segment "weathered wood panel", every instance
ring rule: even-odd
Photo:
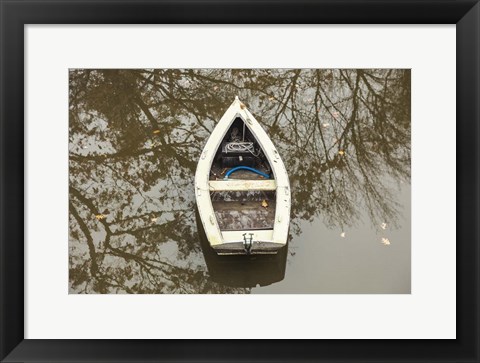
[[[213,207],[218,224],[221,230],[244,230],[269,229],[274,227],[275,213],[275,201],[268,201],[268,207],[264,207],[261,202],[255,201],[250,201],[240,202],[234,201],[228,202],[223,201],[219,202],[213,202]]]

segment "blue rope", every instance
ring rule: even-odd
[[[265,178],[269,179],[269,175],[258,170],[247,166],[238,166],[229,170],[226,174],[224,179],[228,179],[229,176],[234,172],[240,170],[247,170],[255,173],[265,177]]]

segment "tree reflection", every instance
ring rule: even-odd
[[[269,134],[285,162],[292,187],[292,204],[290,238],[301,233],[299,222],[319,217],[331,228],[356,224],[362,210],[367,210],[373,224],[378,226],[380,221],[395,224],[399,211],[395,193],[396,184],[410,180],[410,71],[389,69],[349,70],[228,70],[218,69],[178,70],[87,70],[79,69],[70,71],[69,137],[70,197],[70,292],[79,293],[249,293],[249,288],[229,287],[210,279],[203,257],[196,226],[193,184],[196,163],[205,142],[216,123],[237,94],[246,104]]]

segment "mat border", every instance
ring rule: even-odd
[[[404,362],[479,362],[479,212],[479,130],[480,6],[478,0],[404,1],[373,0],[361,1],[356,0],[221,1],[209,0],[127,1],[11,0],[0,0],[1,31],[0,108],[0,204],[0,360],[7,362],[72,362],[115,361],[120,362],[173,361],[289,362],[314,361],[343,362],[361,361]],[[450,340],[172,340],[24,340],[24,103],[24,25],[29,24],[181,24],[292,24],[456,24],[457,97],[457,324],[457,339]]]

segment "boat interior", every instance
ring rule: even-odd
[[[258,230],[273,229],[275,216],[275,194],[276,186],[272,169],[263,151],[255,137],[241,118],[237,117],[227,132],[213,160],[210,172],[210,189],[212,204],[221,231]]]

